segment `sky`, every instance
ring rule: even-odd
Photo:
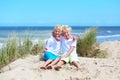
[[[120,26],[120,0],[0,0],[0,26],[52,26],[58,24],[68,25],[81,26]]]

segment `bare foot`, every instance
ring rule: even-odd
[[[46,67],[42,66],[42,67],[39,68],[41,69],[45,69],[46,71]]]
[[[52,69],[52,66],[47,66],[46,68],[48,69]]]
[[[61,66],[57,66],[56,65],[55,70],[59,71],[61,68]]]
[[[77,72],[79,69],[81,72],[81,68],[77,68]]]

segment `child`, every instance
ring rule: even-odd
[[[47,69],[52,68],[52,66],[58,62],[60,58],[60,55],[59,57],[61,43],[60,42],[60,36],[62,32],[62,27],[59,25],[55,26],[55,27],[52,33],[52,36],[47,40],[45,49],[44,50],[44,59],[46,62],[42,65],[43,66],[39,68],[43,69]]]
[[[78,41],[74,40],[73,41],[73,36],[71,35],[71,31],[72,31],[71,27],[67,26],[64,26],[63,29],[63,34],[62,32],[63,36],[61,39],[62,48],[62,52],[63,54],[60,60],[55,68],[55,70],[59,70],[63,64],[70,62],[71,63],[75,66],[78,68],[76,69],[80,69],[78,62],[77,64],[78,58],[76,52],[76,42]]]

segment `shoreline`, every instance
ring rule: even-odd
[[[29,55],[23,59],[21,58],[20,58],[9,64],[3,68],[2,69],[2,73],[0,73],[0,80],[120,80],[120,53],[120,41],[116,40],[117,41],[108,41],[100,43],[100,44],[99,48],[102,50],[107,50],[107,51],[109,54],[107,58],[95,58],[79,57],[79,62],[82,69],[83,67],[83,71],[78,70],[78,72],[75,67],[71,65],[64,65],[60,71],[55,71],[54,69],[50,70],[43,70],[39,69],[40,65],[44,63],[44,61],[40,60],[40,59],[39,55],[33,56],[34,55]]]

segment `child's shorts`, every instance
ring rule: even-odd
[[[78,62],[79,61],[78,58],[77,54],[72,53],[71,55],[67,57],[62,59],[64,61],[67,63],[72,63],[73,61]]]
[[[60,58],[60,56],[56,55],[51,52],[48,52],[48,51],[44,53],[44,58],[45,62],[47,60],[54,60],[58,58]]]

